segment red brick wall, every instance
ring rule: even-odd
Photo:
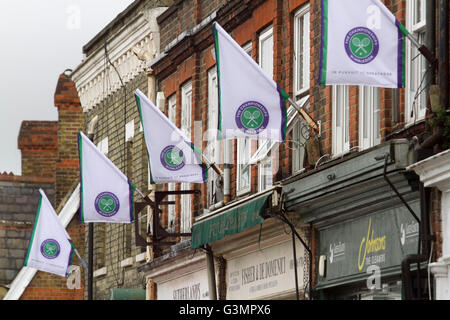
[[[438,188],[433,188],[431,194],[431,208],[430,212],[431,228],[431,234],[435,235],[434,250],[433,248],[434,254],[434,261],[437,261],[442,255],[442,226],[441,205],[441,201],[442,193]]]
[[[58,109],[58,114],[59,118],[55,129],[57,129],[57,148],[55,168],[55,201],[54,208],[58,212],[63,200],[72,189],[74,183],[78,181],[79,171],[78,150],[77,133],[84,128],[84,118],[79,98],[74,84],[65,73],[60,75],[55,93],[55,105]],[[81,263],[74,253],[73,260],[73,265],[80,266],[81,271],[80,280],[81,289],[67,289],[67,278],[62,277],[44,272],[38,271],[35,276],[27,287],[20,299],[23,300],[84,300],[84,271],[81,267]],[[76,214],[66,229],[67,230],[75,246],[78,250],[81,256],[84,256],[85,240],[85,225],[80,223]],[[55,139],[52,140],[53,144]]]
[[[57,156],[57,122],[51,121],[23,121],[21,127],[18,139],[18,147],[21,151],[22,155],[22,176],[30,176],[55,178],[55,164]]]
[[[84,300],[84,285],[85,273],[77,256],[74,253],[73,262],[73,266],[80,266],[81,273],[80,278],[80,289],[68,289],[67,284],[67,278],[40,271],[38,271],[20,298],[20,300]],[[81,256],[84,256],[84,248],[85,230],[84,226],[79,223],[77,219],[73,219],[67,229],[70,236]]]
[[[321,28],[321,0],[292,0],[284,1],[280,0],[228,1],[208,1],[187,0],[177,1],[175,6],[159,20],[162,37],[167,44],[174,40],[181,32],[192,28],[192,23],[183,24],[186,19],[198,22],[200,16],[203,20],[210,11],[218,10],[217,20],[240,45],[252,41],[252,58],[258,62],[258,37],[260,32],[269,25],[273,25],[274,43],[274,80],[292,97],[294,72],[293,68],[294,44],[294,14],[302,6],[309,2],[310,8],[310,50],[311,54],[310,67],[310,114],[316,121],[321,120],[321,134],[320,143],[322,155],[332,153],[332,86],[317,86],[320,56]],[[206,26],[203,31],[189,37],[169,51],[167,61],[161,60],[154,67],[156,77],[160,79],[160,88],[167,98],[176,92],[179,114],[181,109],[181,85],[189,79],[193,80],[193,120],[201,120],[204,132],[207,128],[208,116],[207,112],[208,92],[207,71],[216,64],[211,52],[213,45],[210,27]],[[391,133],[398,128],[404,127],[404,90],[380,89],[380,119],[381,141],[392,138]],[[350,148],[359,146],[359,86],[350,86]],[[292,175],[292,151],[287,144],[281,144],[279,151],[280,166],[274,181],[283,179]],[[401,22],[405,24],[405,0],[388,0],[383,1]],[[257,166],[252,166],[252,192],[257,192]],[[206,186],[201,186],[202,194],[199,209],[207,207]],[[232,168],[232,198],[236,197],[236,166]],[[393,123],[394,98],[399,101],[398,112],[398,123]],[[234,159],[236,164],[236,142],[234,141]],[[179,66],[170,67],[169,60]],[[257,144],[253,143],[253,152]],[[190,50],[188,55],[186,47]],[[202,148],[206,147],[205,141]],[[189,11],[186,6],[190,6]]]
[[[79,178],[79,169],[78,148],[77,133],[84,129],[84,117],[81,105],[75,85],[68,75],[62,73],[59,78],[54,98],[55,105],[58,109],[58,152],[56,164],[56,180],[55,189],[56,193],[55,202],[55,208],[57,208],[64,197],[72,186]]]

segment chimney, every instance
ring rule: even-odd
[[[53,121],[23,121],[20,130],[18,140],[18,147],[21,151],[22,157],[22,176],[27,177],[42,177],[55,179],[55,164],[57,156],[57,122]]]
[[[84,116],[77,90],[74,83],[65,71],[59,78],[54,96],[55,106],[58,110],[58,126],[57,131],[58,143],[58,147],[55,176],[56,180],[55,185],[55,208],[58,208],[62,200],[66,195],[74,183],[79,180],[79,167],[78,146],[77,133],[84,129]]]

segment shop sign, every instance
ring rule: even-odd
[[[409,211],[402,207],[399,207],[368,215],[337,224],[320,230],[320,255],[327,255],[327,261],[326,276],[318,279],[321,284],[344,277],[368,273],[374,265],[381,270],[392,267],[400,266],[403,259],[406,255],[417,253],[418,247],[419,225]],[[419,212],[419,201],[410,204],[415,212]]]
[[[207,277],[207,273],[205,269],[192,273],[186,275],[166,282],[162,282],[157,284],[157,300],[209,300],[209,291]]]
[[[267,200],[271,194],[267,194],[265,195],[233,208],[210,219],[196,224],[192,227],[192,231],[191,248],[194,249],[198,248],[205,244],[213,242],[221,239],[228,235],[239,233],[246,229],[262,223],[265,219],[263,218],[266,207]]]
[[[281,244],[270,247],[233,259],[227,260],[227,272],[226,276],[227,282],[227,300],[245,300],[277,295],[286,293],[295,290],[295,277],[292,241]],[[296,247],[297,263],[298,283],[301,291],[303,288],[304,248],[297,240]]]

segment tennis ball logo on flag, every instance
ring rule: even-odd
[[[183,151],[173,145],[168,146],[162,150],[160,157],[161,163],[165,168],[172,171],[176,171],[179,170],[184,167],[185,163],[183,152]]]
[[[120,206],[120,204],[119,200],[117,196],[110,192],[102,192],[96,197],[95,202],[95,208],[97,212],[101,215],[105,217],[111,217],[115,215],[119,210]]]
[[[56,240],[52,239],[48,239],[44,241],[43,241],[40,247],[41,254],[47,259],[54,259],[58,257],[60,253],[61,249],[59,248],[61,248],[59,244]]]
[[[265,107],[261,103],[254,101],[250,101],[241,105],[236,112],[235,117],[236,124],[239,129],[245,133],[253,134],[257,134],[266,129],[269,122],[269,113]]]
[[[367,28],[363,27],[357,27],[350,30],[346,35],[344,43],[347,55],[349,56],[352,61],[361,64],[366,64],[374,60],[378,54],[379,48],[379,42],[377,37],[375,33],[371,30]]]

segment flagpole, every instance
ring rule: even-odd
[[[288,98],[288,101],[299,113],[307,122],[309,126],[315,130],[317,132],[319,132],[319,127],[315,121],[312,118],[304,109],[303,107],[299,107],[291,98]]]
[[[202,152],[202,156],[203,158],[207,163],[217,174],[223,178],[223,173],[221,169],[216,165],[218,164],[211,162]]]
[[[88,277],[88,300],[93,300],[93,253],[94,231],[94,226],[92,222],[88,224],[88,265],[87,269]],[[98,120],[98,116],[95,116],[90,122],[88,126],[88,139],[92,142],[94,142],[94,129]]]
[[[427,46],[420,44],[415,37],[413,37],[408,31],[408,34],[406,36],[411,42],[418,50],[428,61],[431,65],[435,66],[436,69],[437,65],[436,63],[438,61],[434,58],[432,53]]]
[[[85,269],[86,272],[88,269],[88,267],[85,261],[81,256],[76,248],[74,248],[74,251],[77,256],[79,259],[82,265],[83,269]]]

